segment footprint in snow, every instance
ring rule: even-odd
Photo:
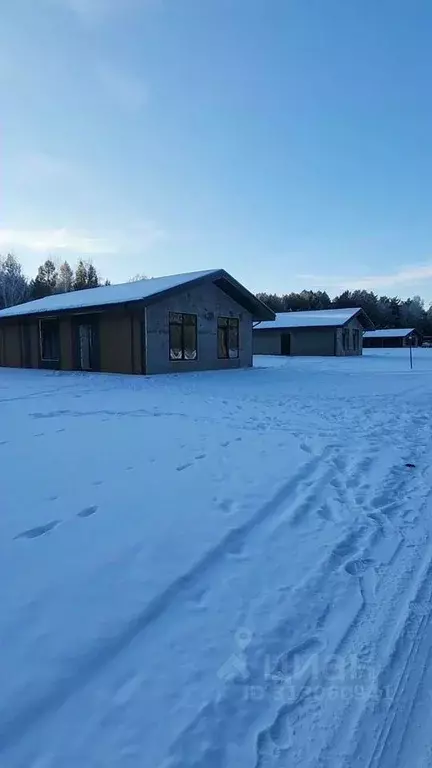
[[[312,454],[312,448],[304,442],[300,444],[300,449],[304,452],[308,454]]]
[[[318,637],[313,636],[295,646],[281,655],[272,671],[272,675],[278,678],[290,678],[298,676],[307,670],[313,659],[324,650],[324,644]]]
[[[192,464],[191,462],[180,465],[175,469],[179,472],[183,471],[188,468],[192,466]]]
[[[361,576],[370,568],[375,564],[375,560],[368,558],[351,561],[345,565],[345,569],[350,575],[357,576]]]
[[[225,547],[225,553],[229,556],[236,558],[238,557],[242,558],[244,547],[244,540],[240,537],[234,532],[232,536],[228,540]]]
[[[206,609],[206,603],[207,589],[199,588],[193,591],[188,599],[188,603],[191,610],[196,611],[201,611]]]
[[[82,518],[86,518],[91,516],[97,512],[98,506],[95,505],[85,508],[76,514],[80,517]]]
[[[55,520],[50,522],[43,525],[32,528],[22,532],[13,538],[18,539],[25,538],[30,539],[37,538],[44,535],[48,533],[56,527],[60,522],[59,520]]]
[[[230,514],[234,511],[235,505],[234,501],[231,499],[223,499],[223,500],[219,502],[218,506],[220,510],[226,514]]]

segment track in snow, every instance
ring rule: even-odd
[[[68,441],[71,429],[81,438],[89,430],[114,429],[115,437],[154,428],[154,444],[144,457],[122,456],[122,475],[113,475],[125,494],[131,485],[142,495],[144,475],[148,484],[162,456],[171,469],[171,507],[155,505],[155,521],[172,514],[163,540],[177,524],[179,550],[187,541],[178,522],[185,514],[190,538],[202,536],[200,549],[147,597],[147,559],[140,553],[151,530],[140,527],[150,511],[145,503],[131,516],[128,507],[110,511],[108,495],[116,490],[97,465],[89,474],[90,496],[76,501],[57,518],[48,516],[13,522],[8,544],[24,564],[48,561],[62,541],[75,547],[77,562],[86,549],[100,553],[111,528],[120,537],[127,523],[132,534],[122,540],[119,563],[103,558],[69,594],[90,604],[86,591],[95,582],[98,598],[109,575],[115,596],[116,581],[138,588],[131,608],[112,617],[109,599],[106,625],[94,623],[95,631],[81,632],[32,685],[21,677],[1,712],[0,747],[3,761],[11,768],[39,765],[72,768],[77,765],[139,766],[143,762],[156,768],[285,768],[289,765],[388,768],[427,764],[432,752],[428,728],[417,730],[428,714],[432,633],[429,613],[432,585],[431,474],[428,461],[432,430],[423,413],[427,399],[419,384],[416,399],[411,392],[376,398],[371,394],[343,400],[335,374],[305,397],[293,382],[290,397],[285,394],[291,378],[283,378],[280,393],[274,393],[275,379],[262,395],[253,384],[245,396],[244,382],[232,400],[214,393],[189,413],[200,378],[192,378],[192,392],[168,400],[170,382],[162,382],[159,402],[143,404],[139,388],[134,403],[110,402],[115,385],[107,383],[106,402],[87,403],[87,394],[73,391],[58,406],[47,400],[47,411],[29,392],[30,436],[34,434],[34,419],[47,419],[45,441]],[[188,518],[184,491],[203,476],[210,487],[198,517]],[[37,623],[53,588],[49,579],[33,604],[19,606]],[[178,429],[175,449],[167,459],[167,435],[173,435],[173,422]],[[201,517],[218,515],[214,529],[198,528]],[[246,494],[262,471],[264,482],[245,504]],[[50,489],[51,504],[63,508],[65,496]],[[242,485],[230,484],[230,475],[243,471]],[[240,463],[243,454],[254,460],[253,471]],[[69,399],[83,396],[83,409],[76,409]],[[16,648],[29,649],[21,629]],[[41,620],[41,645],[51,640]],[[293,442],[301,459],[291,467]],[[176,560],[175,544],[162,558]],[[309,374],[302,384],[312,389]],[[281,470],[271,475],[275,461]]]

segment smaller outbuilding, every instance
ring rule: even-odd
[[[363,346],[366,348],[390,348],[416,346],[421,345],[421,338],[419,332],[414,328],[392,328],[385,329],[366,331],[363,337]]]
[[[305,356],[353,356],[362,354],[362,347],[363,333],[365,329],[373,328],[373,324],[361,308],[335,309],[278,313],[274,322],[262,322],[254,327],[253,336],[253,342],[254,354]]]

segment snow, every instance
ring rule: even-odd
[[[391,768],[429,765],[432,752],[432,732],[429,726],[432,632],[430,619],[432,584],[431,446],[432,351],[413,349],[414,369],[410,371],[408,350],[366,350],[361,358],[258,358],[255,369],[153,377],[133,377],[0,369],[0,454],[2,467],[0,665],[2,692],[0,719],[0,764],[12,768],[256,768],[360,766]]]
[[[393,328],[391,329],[386,329],[371,331],[367,331],[363,334],[365,338],[396,338],[405,337],[417,331],[413,328]]]
[[[52,312],[136,301],[148,298],[175,287],[180,286],[199,279],[207,275],[218,274],[221,270],[209,270],[147,279],[122,284],[105,286],[60,294],[53,295],[8,308],[0,311],[0,318],[48,312]]]
[[[312,327],[326,327],[341,326],[348,322],[358,313],[363,311],[358,308],[353,308],[349,309],[332,309],[326,310],[304,311],[277,313],[275,321],[264,321],[255,327],[259,330]]]

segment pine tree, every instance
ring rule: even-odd
[[[31,298],[36,299],[41,298],[53,294],[56,288],[57,278],[58,277],[55,265],[52,260],[48,259],[45,263],[38,268],[38,271],[35,279],[31,281],[30,288]]]
[[[51,259],[47,259],[44,265],[45,273],[45,277],[47,285],[51,293],[55,292],[58,276],[58,274],[54,263]]]
[[[77,291],[78,290],[82,290],[87,288],[87,268],[84,262],[80,260],[77,266],[75,273],[75,277],[73,283],[73,290]]]
[[[87,265],[87,287],[90,288],[99,287],[99,278],[97,272],[95,268],[90,261]]]

